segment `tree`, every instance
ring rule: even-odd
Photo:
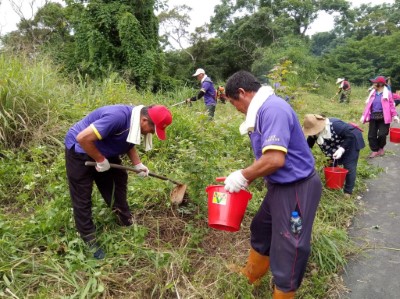
[[[37,10],[36,14],[32,17],[25,17],[22,10],[22,4],[12,0],[10,2],[14,11],[21,19],[17,25],[17,30],[8,34],[3,37],[3,43],[7,48],[26,52],[31,54],[35,54],[40,50],[42,45],[52,43],[56,43],[58,39],[64,41],[68,38],[70,29],[66,18],[64,10],[61,4],[45,1],[45,4]],[[32,13],[36,2],[34,0],[29,2]]]
[[[72,0],[67,0],[67,7],[74,32],[74,40],[75,53],[73,59],[75,68],[82,73],[91,75],[93,77],[100,77],[108,75],[109,71],[117,71],[139,88],[151,88],[160,69],[161,61],[158,39],[158,21],[154,13],[155,0],[146,1],[138,0],[93,0],[84,5],[82,1],[76,2]]]
[[[193,63],[195,63],[196,59],[188,49],[187,49],[190,44],[190,35],[188,29],[190,23],[190,19],[189,14],[192,9],[186,5],[174,6],[170,11],[162,11],[158,16],[159,23],[163,33],[162,37],[165,45],[170,46],[174,49],[179,49],[188,55],[189,55]]]
[[[283,56],[276,49],[282,50],[282,42],[286,52],[292,56],[302,53],[306,55],[310,55],[306,34],[310,25],[317,17],[319,12],[324,11],[328,13],[336,12],[346,13],[349,7],[348,1],[342,0],[283,0],[279,1],[267,0],[222,0],[221,4],[216,6],[214,10],[215,14],[211,20],[210,29],[227,45],[224,49],[230,52],[236,61],[236,66],[231,68],[231,70],[238,68],[248,70],[252,69],[265,74],[270,70],[266,67],[272,68]],[[297,63],[301,64],[300,60],[293,59],[294,66],[298,67]],[[291,46],[285,43],[290,40],[295,43]],[[269,58],[264,53],[269,53],[273,56]],[[297,37],[306,41],[300,42]],[[295,46],[301,46],[297,51]]]
[[[399,1],[392,5],[388,4],[377,5],[373,6],[369,5],[362,5],[359,7],[349,11],[346,15],[341,15],[335,19],[336,26],[335,27],[335,32],[341,36],[354,38],[360,40],[369,35],[375,35],[380,36],[389,35],[399,30],[400,18]]]
[[[226,31],[241,18],[237,16],[238,11],[243,15],[253,15],[261,9],[265,9],[269,14],[268,20],[276,25],[272,25],[275,29],[279,28],[284,29],[289,27],[292,33],[305,36],[310,25],[317,17],[319,12],[324,11],[330,14],[334,12],[346,13],[349,8],[349,3],[345,0],[283,0],[279,1],[269,0],[241,0],[235,2],[231,0],[223,0],[221,5],[216,6],[214,11],[215,15],[211,20],[211,29],[219,34]]]
[[[369,35],[361,40],[349,39],[345,45],[337,47],[328,54],[324,55],[320,65],[321,70],[327,73],[333,77],[344,77],[348,78],[353,82],[357,84],[367,83],[369,79],[378,75],[391,76],[393,84],[397,89],[400,85],[400,61],[398,58],[398,52],[397,48],[400,41],[400,32],[398,31],[391,35],[383,36],[384,37]]]
[[[308,41],[298,36],[293,35],[280,38],[272,46],[257,49],[256,52],[257,58],[252,66],[252,72],[259,77],[265,76],[267,74],[278,65],[283,65],[285,61],[290,61],[290,67],[292,71],[296,71],[297,76],[289,78],[292,80],[291,85],[295,86],[315,79],[317,71],[317,61],[315,57],[310,54],[310,46]]]
[[[336,46],[337,39],[338,39],[336,35],[333,31],[329,32],[321,32],[314,34],[311,38],[311,52],[313,55],[320,56],[332,49]]]

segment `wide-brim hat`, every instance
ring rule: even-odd
[[[346,79],[342,78],[337,78],[336,84],[338,84],[344,81]]]
[[[326,118],[320,115],[316,114],[306,114],[304,119],[303,126],[302,128],[305,135],[307,136],[311,136],[316,135],[322,131],[324,129],[326,122],[325,120]]]

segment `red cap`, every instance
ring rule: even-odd
[[[377,76],[376,78],[372,79],[369,80],[373,83],[381,83],[386,84],[386,78],[383,76]]]
[[[172,123],[172,115],[171,113],[165,106],[161,105],[154,105],[154,106],[148,109],[148,113],[151,119],[155,126],[155,130],[157,137],[161,140],[165,140],[166,138],[166,127]]]

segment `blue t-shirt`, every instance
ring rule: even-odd
[[[134,145],[126,141],[129,131],[133,106],[123,105],[113,105],[111,106],[104,106],[93,111],[80,121],[74,124],[67,133],[65,139],[65,145],[69,150],[75,145],[75,152],[80,153],[85,153],[77,141],[76,138],[78,134],[90,125],[99,139],[99,140],[95,142],[98,149],[106,158],[113,157],[118,157],[119,155],[126,154]]]
[[[382,112],[383,110],[382,103],[382,99],[383,93],[377,93],[376,91],[375,96],[375,98],[372,104],[371,108],[371,112]]]
[[[206,106],[215,106],[216,104],[215,95],[216,97],[216,91],[214,87],[213,83],[209,77],[206,77],[202,83],[201,84],[201,90],[205,93],[204,96],[204,101]]]
[[[286,153],[285,162],[284,166],[273,173],[265,177],[268,182],[282,184],[292,183],[304,179],[311,175],[314,170],[315,161],[305,138],[297,117],[290,105],[282,99],[275,95],[271,95],[258,110],[254,132],[249,133],[254,154],[257,160],[268,150],[280,150]]]

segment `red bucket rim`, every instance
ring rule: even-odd
[[[243,193],[241,192],[247,193],[250,197],[249,201],[252,197],[252,193],[247,190],[243,189],[236,193],[233,193],[228,191],[227,192],[224,188],[223,191],[229,194],[234,194]],[[205,189],[206,192],[208,192],[207,190],[211,189],[209,188],[222,187],[222,188],[225,186],[221,185],[208,185]]]
[[[336,167],[338,166],[334,167],[326,167],[325,166],[324,171],[331,173],[348,173],[348,170],[344,168],[340,167]]]

